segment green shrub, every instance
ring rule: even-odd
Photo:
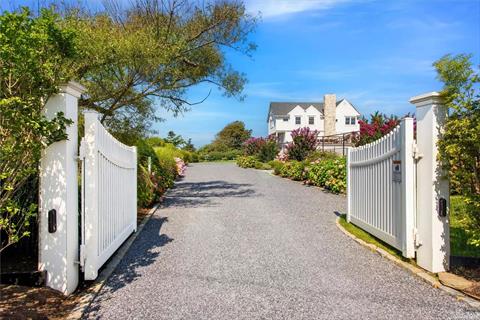
[[[287,169],[288,178],[290,178],[297,181],[300,181],[304,179],[304,172],[305,166],[303,162],[293,160],[295,161],[289,161],[288,171]]]
[[[172,187],[177,174],[175,161],[173,159],[158,157],[157,154],[148,142],[141,140],[137,142],[137,157],[138,161],[137,180],[137,199],[139,207],[147,207],[159,200],[166,190]],[[148,173],[148,165],[149,159],[150,157],[151,173]]]
[[[196,163],[200,161],[200,159],[198,153],[194,152],[191,152],[191,161],[192,163]]]
[[[150,176],[146,168],[139,164],[137,175],[137,207],[144,208],[150,206],[154,201],[156,197],[155,192],[155,186],[150,178]]]
[[[226,151],[217,151],[203,152],[199,154],[200,161],[217,161],[234,160],[243,153],[239,150],[228,150]]]
[[[308,183],[325,188],[335,193],[346,193],[346,158],[337,158],[335,159],[326,159],[319,162],[310,164],[306,169],[306,176]]]
[[[328,151],[321,151],[317,150],[309,154],[305,159],[306,163],[310,163],[312,162],[319,161],[327,159],[336,159],[342,157],[334,152]]]
[[[256,168],[259,161],[253,156],[238,156],[236,162],[239,167],[244,168]]]
[[[277,160],[273,160],[269,162],[269,164],[273,170],[275,175],[280,175],[280,173],[285,163]]]
[[[276,141],[272,139],[266,139],[264,144],[262,144],[257,156],[260,161],[265,163],[274,160],[277,155],[279,151],[279,148]]]

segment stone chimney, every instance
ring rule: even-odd
[[[324,134],[325,136],[334,135],[336,134],[336,95],[334,94],[325,94],[324,97]]]

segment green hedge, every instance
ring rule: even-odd
[[[315,163],[309,164],[306,170],[306,175],[307,183],[325,188],[335,193],[346,193],[346,158],[337,158],[335,159],[329,159],[321,160]]]
[[[332,154],[328,154],[325,158],[320,158],[314,162],[305,163],[307,162],[291,161],[283,162],[276,160],[272,161],[269,163],[275,174],[287,178],[299,181],[304,180],[309,184],[322,187],[334,193],[346,193],[346,159],[338,156],[332,156]]]
[[[198,154],[199,158],[199,161],[217,161],[234,160],[243,153],[239,150],[229,150],[227,151],[219,151],[203,152]]]

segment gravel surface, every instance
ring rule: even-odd
[[[336,214],[346,210],[346,197],[326,193],[317,188],[273,176],[263,171],[237,168],[233,163],[205,163],[189,166],[186,178],[178,183],[168,194],[162,209],[157,211],[132,246],[87,313],[87,318],[118,319],[480,319],[480,313],[443,292],[430,286],[391,262],[364,248],[342,233],[335,225]]]

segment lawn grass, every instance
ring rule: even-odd
[[[451,196],[450,201],[450,237],[451,255],[455,256],[472,257],[480,257],[480,248],[468,244],[468,235],[465,231],[466,216],[467,214],[465,205],[461,196]],[[396,249],[356,226],[346,221],[346,216],[342,215],[339,222],[347,231],[366,242],[377,246],[405,261],[414,261],[409,259],[404,258],[399,250]]]
[[[348,223],[346,219],[346,215],[341,215],[339,222],[342,227],[355,236],[360,239],[370,244],[372,244],[384,250],[398,258],[404,261],[410,262],[414,260],[408,259],[402,256],[402,252],[379,239],[373,236],[362,229],[358,227],[351,223]]]
[[[450,197],[450,237],[451,255],[455,256],[474,257],[480,257],[480,248],[476,247],[472,245],[468,244],[469,237],[465,230],[466,219],[467,215],[467,209],[463,200],[461,196],[456,195]]]

